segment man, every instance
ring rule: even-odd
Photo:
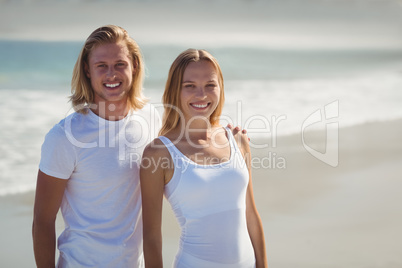
[[[88,37],[81,51],[73,72],[71,101],[76,112],[68,116],[53,127],[47,135],[43,144],[38,176],[34,210],[33,237],[35,259],[38,267],[55,267],[55,218],[60,207],[65,223],[65,229],[58,239],[59,256],[58,267],[143,267],[142,244],[141,200],[139,181],[139,164],[144,146],[153,139],[157,130],[142,96],[143,66],[142,57],[138,46],[125,30],[117,26],[109,25],[97,29]]]

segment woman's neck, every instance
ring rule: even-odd
[[[212,126],[208,119],[206,118],[207,119],[192,120],[188,120],[182,121],[181,127],[181,131],[184,131],[183,139],[184,138],[194,142],[202,140],[206,141],[210,140],[213,136],[214,131],[216,130],[217,126]]]

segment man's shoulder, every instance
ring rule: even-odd
[[[59,126],[60,124],[60,127],[64,128],[68,126],[71,126],[79,122],[80,123],[85,120],[87,120],[91,117],[90,116],[89,112],[87,113],[71,112],[73,113],[69,114],[58,123]]]
[[[86,115],[81,113],[73,112],[62,119],[51,128],[47,134],[46,137],[61,138],[66,138],[66,133],[77,124],[77,122],[84,120]]]
[[[160,116],[156,106],[148,103],[141,109],[136,110],[131,114],[143,116],[147,118],[148,119],[154,118],[158,118],[159,120]]]
[[[152,139],[157,137],[158,136],[158,132],[161,127],[161,117],[159,112],[158,111],[157,107],[151,104],[146,104],[142,109],[134,111],[132,114],[133,115],[132,120],[133,120],[141,125],[146,124],[143,126],[146,131],[149,132],[149,140],[153,140]]]

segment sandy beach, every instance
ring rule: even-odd
[[[401,177],[402,147],[400,140],[402,133],[402,120],[384,122],[375,122],[353,127],[339,129],[339,166],[332,167],[315,158],[306,151],[302,144],[300,135],[278,137],[276,148],[269,148],[253,150],[254,157],[266,157],[270,152],[275,154],[277,164],[281,158],[286,166],[253,169],[253,181],[256,202],[264,225],[270,268],[313,267],[384,267],[388,268],[401,267],[402,259],[400,253],[402,232],[400,228],[402,221],[401,195],[399,194],[402,183]],[[30,193],[0,197],[0,228],[2,232],[0,243],[0,267],[34,267],[31,233],[32,210],[34,193]],[[170,267],[177,249],[179,230],[169,205],[165,202],[163,223],[165,266]],[[306,133],[306,141],[311,146],[315,141],[317,149],[322,143],[325,132],[317,131]],[[58,234],[63,229],[63,223],[59,216],[57,224]],[[260,143],[267,142],[261,139]]]

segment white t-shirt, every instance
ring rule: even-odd
[[[58,267],[143,267],[141,200],[139,177],[139,166],[144,148],[156,136],[160,123],[158,115],[151,105],[147,105],[140,111],[131,112],[121,121],[108,121],[99,117],[89,110],[87,114],[73,113],[54,126],[46,136],[42,149],[41,161],[39,167],[41,171],[48,175],[62,179],[69,179],[61,205],[61,210],[65,223],[65,229],[58,239],[58,248],[60,252]]]

